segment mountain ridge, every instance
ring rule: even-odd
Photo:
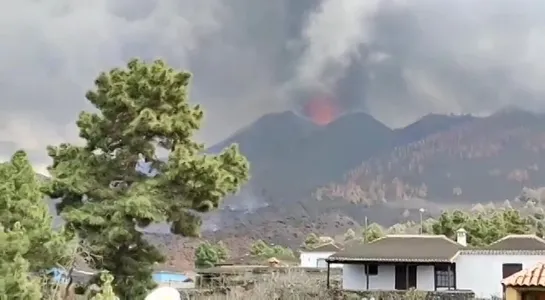
[[[251,164],[252,179],[244,189],[255,191],[274,199],[298,198],[308,196],[317,188],[341,177],[351,169],[365,160],[397,146],[419,140],[423,137],[475,119],[469,115],[428,115],[404,128],[392,129],[365,113],[358,112],[346,114],[324,126],[313,125],[302,129],[297,127],[302,125],[309,126],[308,120],[291,113],[277,114],[262,118],[239,131],[224,141],[209,148],[213,152],[232,143],[238,143],[242,153],[247,156]],[[275,143],[273,150],[259,152],[253,151],[255,144],[270,144],[266,134],[272,132],[273,140],[284,144]],[[289,132],[290,136],[281,140],[281,132]],[[292,120],[288,122],[278,116],[285,117],[289,116]],[[267,126],[264,130],[263,120],[268,120]],[[231,198],[226,202],[233,203],[236,196]],[[301,118],[300,122],[294,121],[293,118]],[[278,123],[270,122],[276,118]]]
[[[497,113],[485,118],[477,118],[423,139],[397,148],[382,156],[371,161],[364,162],[349,173],[343,184],[323,189],[329,197],[338,198],[358,198],[368,199],[361,202],[375,202],[382,197],[397,200],[405,200],[415,197],[431,199],[435,201],[451,201],[478,202],[499,201],[516,195],[524,185],[535,186],[543,183],[538,181],[544,174],[538,166],[545,164],[545,115],[517,110]],[[484,187],[479,186],[479,181]]]
[[[324,126],[318,126],[295,114],[288,112],[269,115],[242,129],[224,141],[207,149],[214,153],[233,143],[238,143],[242,152],[248,156],[252,166],[252,179],[240,193],[225,200],[220,209],[204,215],[202,237],[213,240],[226,240],[231,247],[245,248],[252,240],[262,239],[272,243],[296,247],[309,232],[334,235],[362,225],[365,219],[385,225],[407,220],[405,215],[418,216],[419,208],[425,208],[430,217],[443,209],[510,199],[526,186],[533,187],[544,185],[541,178],[545,177],[545,115],[514,109],[500,111],[487,117],[476,117],[469,115],[450,115],[430,114],[403,128],[391,129],[367,114],[361,113],[348,114]],[[145,229],[152,240],[168,248],[169,255],[183,255],[185,261],[192,258],[191,250],[200,240],[172,237],[168,232],[168,226],[159,224]]]

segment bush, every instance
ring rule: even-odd
[[[195,251],[195,266],[199,268],[208,268],[212,267],[218,263],[225,261],[228,257],[229,254],[227,249],[221,241],[216,244],[212,244],[209,242],[205,242],[200,245]]]
[[[252,300],[258,300],[269,299],[274,300],[278,299],[289,300],[333,299],[326,288],[326,277],[324,273],[312,274],[301,271],[291,271],[284,273],[275,273],[263,277],[250,288],[246,291],[243,287],[232,289],[224,295],[207,296],[206,299],[215,300],[233,300],[237,299]]]
[[[267,245],[264,241],[258,239],[251,247],[250,254],[253,256],[266,258],[279,257],[295,257],[293,252],[290,248],[285,248],[279,245],[271,246]]]

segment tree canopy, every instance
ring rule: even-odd
[[[199,268],[208,268],[212,267],[221,262],[225,261],[228,257],[228,250],[224,244],[220,241],[219,243],[213,244],[209,242],[205,242],[201,244],[196,248],[195,253],[195,266]]]
[[[312,249],[313,248],[320,243],[319,237],[314,233],[310,233],[305,239],[302,246],[308,249]]]
[[[373,241],[385,235],[385,231],[383,227],[376,223],[372,223],[366,228],[364,228],[362,233],[364,242],[368,243]]]
[[[113,276],[105,272],[104,272],[100,275],[100,279],[102,283],[102,285],[99,292],[90,299],[93,300],[119,300],[119,297],[116,296],[113,289],[112,284],[113,280]]]
[[[190,73],[175,70],[159,60],[149,63],[132,59],[125,68],[116,68],[100,74],[95,81],[95,87],[85,95],[96,110],[92,112],[82,112],[77,121],[80,136],[84,141],[83,146],[65,143],[48,147],[48,153],[53,162],[49,169],[52,179],[46,191],[50,197],[62,199],[57,208],[66,222],[66,228],[74,232],[100,258],[89,263],[96,269],[107,270],[114,276],[113,287],[121,299],[138,299],[154,286],[151,276],[153,265],[163,261],[162,254],[144,239],[137,227],[144,227],[155,222],[169,222],[173,233],[189,236],[198,236],[201,222],[198,213],[206,212],[217,208],[224,197],[237,191],[248,178],[249,164],[234,145],[217,155],[204,155],[204,146],[194,140],[194,135],[201,125],[204,111],[197,105],[191,105],[188,100]],[[165,153],[166,158],[160,159],[161,153]]]
[[[478,212],[465,212],[458,210],[450,212],[445,212],[436,220],[432,226],[432,230],[434,234],[443,234],[452,239],[456,239],[456,230],[463,228],[467,231],[467,244],[475,246],[480,246],[487,245],[509,234],[527,234],[535,231],[536,228],[532,228],[532,223],[529,217],[523,217],[517,210],[511,209],[499,209],[497,210],[490,210]]]
[[[43,271],[66,262],[68,250],[65,246],[65,237],[62,232],[55,232],[52,227],[52,217],[40,191],[41,184],[37,179],[31,164],[24,151],[16,151],[8,162],[0,164],[0,223],[6,231],[11,231],[17,223],[29,244],[21,254],[24,259],[28,261],[30,271],[36,272]]]
[[[6,296],[6,299],[24,299],[33,300],[41,299],[42,295],[41,291],[40,280],[35,277],[33,278],[29,276],[30,272],[30,264],[24,257],[29,251],[31,243],[28,236],[19,222],[13,224],[11,229],[7,229],[0,225],[0,295]]]
[[[251,245],[250,254],[253,256],[265,258],[280,257],[287,258],[291,258],[296,257],[291,249],[283,247],[279,245],[269,245],[262,240],[257,240]]]

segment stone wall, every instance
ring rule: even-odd
[[[446,291],[433,291],[431,292],[412,290],[406,291],[343,291],[343,299],[350,300],[360,300],[364,299],[371,300],[422,300],[470,300],[475,299],[475,294],[471,291],[462,290]]]

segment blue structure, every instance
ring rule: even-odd
[[[185,275],[181,273],[169,272],[160,271],[158,272],[154,272],[152,275],[153,280],[158,284],[167,284],[178,283],[193,282],[190,278]],[[65,274],[64,270],[58,268],[54,268],[49,270],[48,274],[50,274],[55,281],[61,283],[68,283],[69,279]]]
[[[56,282],[65,284],[69,282],[69,278],[66,275],[64,270],[57,268],[52,268],[52,269],[48,271],[48,272]]]
[[[159,284],[164,284],[176,282],[177,283],[187,282],[191,281],[191,279],[185,275],[181,273],[165,272],[156,272],[152,275],[154,280],[154,281]]]

